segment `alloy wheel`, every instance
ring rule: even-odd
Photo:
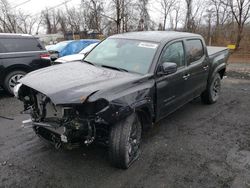
[[[13,90],[15,86],[16,84],[17,86],[18,81],[25,75],[22,74],[15,74],[17,75],[13,75],[9,80],[9,84],[8,85],[11,91],[13,91]]]

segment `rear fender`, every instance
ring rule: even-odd
[[[209,80],[208,81],[212,80],[212,79],[215,75],[221,71],[226,69],[226,63],[223,63],[214,68],[212,72],[210,73]]]

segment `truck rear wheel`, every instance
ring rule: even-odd
[[[109,142],[109,155],[110,161],[112,165],[118,168],[126,169],[137,159],[138,159],[140,152],[140,144],[141,140],[142,126],[140,121],[136,113],[134,113],[128,117],[124,120],[118,123],[111,128]]]
[[[221,87],[221,78],[219,74],[220,73],[217,73],[208,85],[206,90],[201,94],[201,98],[204,103],[207,104],[212,104],[216,102],[217,102],[218,99],[220,95]]]

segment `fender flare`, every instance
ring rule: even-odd
[[[226,63],[221,63],[223,64],[218,65],[210,74],[208,81],[209,84],[210,82],[215,75],[216,74],[223,69],[226,69]]]
[[[154,111],[154,107],[152,99],[148,98],[145,98],[142,100],[137,101],[130,105],[119,106],[112,104],[112,101],[106,108],[96,114],[99,116],[112,126],[128,117],[129,116],[133,113],[135,112],[139,114],[141,114],[143,111],[143,115],[145,112],[146,118],[144,119],[146,123],[151,125],[152,124],[148,122],[153,122],[154,116],[153,117]],[[109,118],[111,114],[111,118],[107,119],[108,116]]]

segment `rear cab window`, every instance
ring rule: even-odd
[[[36,51],[38,51],[45,50],[45,49],[36,38],[1,38],[0,43],[1,48],[0,49],[0,53],[4,53],[19,52]]]
[[[200,60],[204,55],[205,54],[204,49],[203,42],[199,39],[190,39],[186,40],[186,46],[187,56],[187,60],[188,64],[191,64],[196,62]]]

